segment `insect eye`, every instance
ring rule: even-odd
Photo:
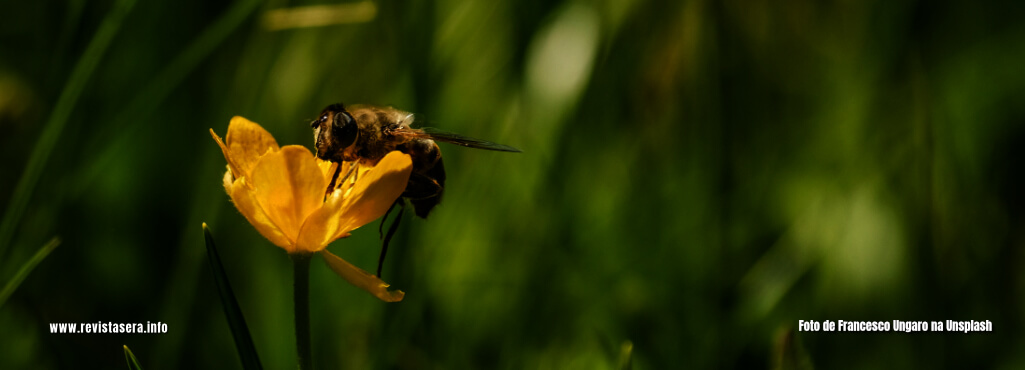
[[[358,127],[353,117],[347,111],[342,111],[335,114],[332,129],[332,134],[340,148],[344,148],[353,144],[358,134]]]

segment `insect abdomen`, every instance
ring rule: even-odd
[[[441,200],[444,189],[446,176],[440,150],[435,142],[425,139],[421,139],[404,144],[400,150],[411,155],[414,167],[406,188],[402,196],[410,200],[418,217],[426,218],[429,213]]]

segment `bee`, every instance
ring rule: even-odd
[[[318,158],[338,163],[349,162],[371,165],[375,164],[388,153],[397,150],[411,156],[413,167],[409,180],[403,193],[382,219],[381,228],[391,211],[396,205],[400,206],[399,214],[389,229],[387,236],[382,235],[384,241],[377,271],[379,278],[388,243],[396,231],[405,209],[405,200],[411,204],[417,217],[426,219],[432,209],[440,203],[444,191],[446,176],[440,149],[436,142],[444,142],[471,148],[508,152],[521,152],[517,148],[430,128],[412,128],[414,114],[393,108],[368,105],[353,105],[346,107],[340,103],[327,106],[311,123],[314,133],[315,145]],[[329,191],[334,188],[342,167],[338,166],[328,187]],[[350,166],[350,170],[340,180],[347,180],[356,166]]]

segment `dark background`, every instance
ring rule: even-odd
[[[283,144],[313,145],[308,122],[326,105],[337,102],[391,105],[418,113],[418,123],[519,147],[522,155],[442,146],[449,176],[446,198],[427,221],[407,218],[391,247],[383,278],[408,294],[402,303],[386,304],[338,279],[317,257],[310,269],[314,358],[320,368],[433,369],[617,369],[621,345],[633,343],[633,368],[769,368],[788,350],[819,368],[1020,368],[1025,366],[1025,272],[1025,197],[1022,192],[1025,152],[1025,7],[1016,2],[841,1],[463,1],[355,3],[340,9],[344,22],[315,27],[271,29],[268,11],[310,5],[314,2],[74,1],[0,3],[0,206],[12,231],[0,247],[0,284],[54,235],[63,240],[0,309],[0,368],[122,368],[127,344],[147,369],[240,367],[205,255],[200,223],[209,223],[266,369],[295,367],[290,262],[283,250],[263,239],[232,206],[220,185],[225,162],[207,130],[225,134],[230,117],[239,114],[263,125]],[[991,320],[992,333],[797,333],[794,348],[779,343],[802,320]],[[49,322],[167,322],[168,334],[49,334]],[[375,222],[332,244],[331,251],[366,269],[375,268],[379,247]],[[15,189],[33,160],[40,171],[24,192]],[[101,53],[85,52],[96,38],[110,43]],[[11,212],[17,199],[28,200],[23,212]]]

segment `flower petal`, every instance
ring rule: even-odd
[[[293,240],[289,239],[284,233],[270,218],[266,212],[259,204],[252,193],[253,189],[247,182],[247,178],[241,178],[236,180],[231,186],[229,194],[236,207],[255,228],[262,235],[274,244],[287,250],[294,244]]]
[[[239,164],[234,160],[230,150],[220,137],[216,134],[212,128],[209,130],[211,135],[221,150],[223,155],[228,163],[228,167],[229,173],[236,173],[242,175]]]
[[[344,190],[350,188],[355,178],[357,178],[372,167],[361,166],[354,171],[349,177],[348,179],[343,179],[353,165],[359,165],[355,162],[347,161],[339,163],[321,160],[317,158],[318,164],[322,170],[326,180],[330,185],[331,179],[335,177],[335,170],[338,169],[338,175],[335,182],[335,190],[340,189]]]
[[[334,174],[334,172],[338,165],[338,163],[322,160],[318,158],[317,161],[318,166],[321,170],[324,177],[329,183]],[[343,164],[343,171],[347,169]],[[344,174],[344,172],[341,173]]]
[[[324,249],[320,253],[333,271],[351,284],[372,294],[381,300],[387,302],[396,302],[401,301],[404,297],[404,292],[399,290],[389,291],[386,289],[390,286],[377,277],[368,273]]]
[[[233,183],[235,180],[230,169],[230,164],[223,177],[222,182],[226,192],[229,196],[231,195]]]
[[[300,250],[321,251],[331,242],[341,237],[347,236],[351,231],[382,216],[401,194],[407,185],[412,166],[410,156],[397,151],[388,154],[373,168],[364,172],[359,167],[360,179],[350,188],[343,186],[331,193],[321,207],[306,218],[296,244]],[[343,163],[342,170],[347,171],[347,163]]]
[[[340,231],[346,233],[364,225],[382,216],[402,194],[408,183],[410,174],[412,170],[412,161],[409,155],[397,151],[393,151],[380,160],[372,169],[361,175],[345,197],[340,211],[342,215]]]
[[[296,240],[305,219],[321,206],[327,184],[321,170],[309,150],[302,146],[291,145],[283,147],[278,151],[269,152],[262,156],[253,168],[249,180],[253,188],[252,194],[272,222],[291,240]],[[297,250],[288,250],[290,254]]]
[[[339,233],[339,228],[341,224],[338,220],[342,215],[338,212],[340,205],[344,200],[341,191],[336,191],[328,195],[326,200],[322,206],[306,217],[298,236],[296,243],[296,249],[311,252],[317,252],[325,249],[329,243],[341,237],[348,236],[347,233]]]
[[[273,136],[261,126],[241,116],[235,116],[230,121],[225,141],[232,157],[232,160],[237,163],[239,172],[235,176],[246,176],[256,164],[260,157],[270,150],[276,151],[280,148]]]

